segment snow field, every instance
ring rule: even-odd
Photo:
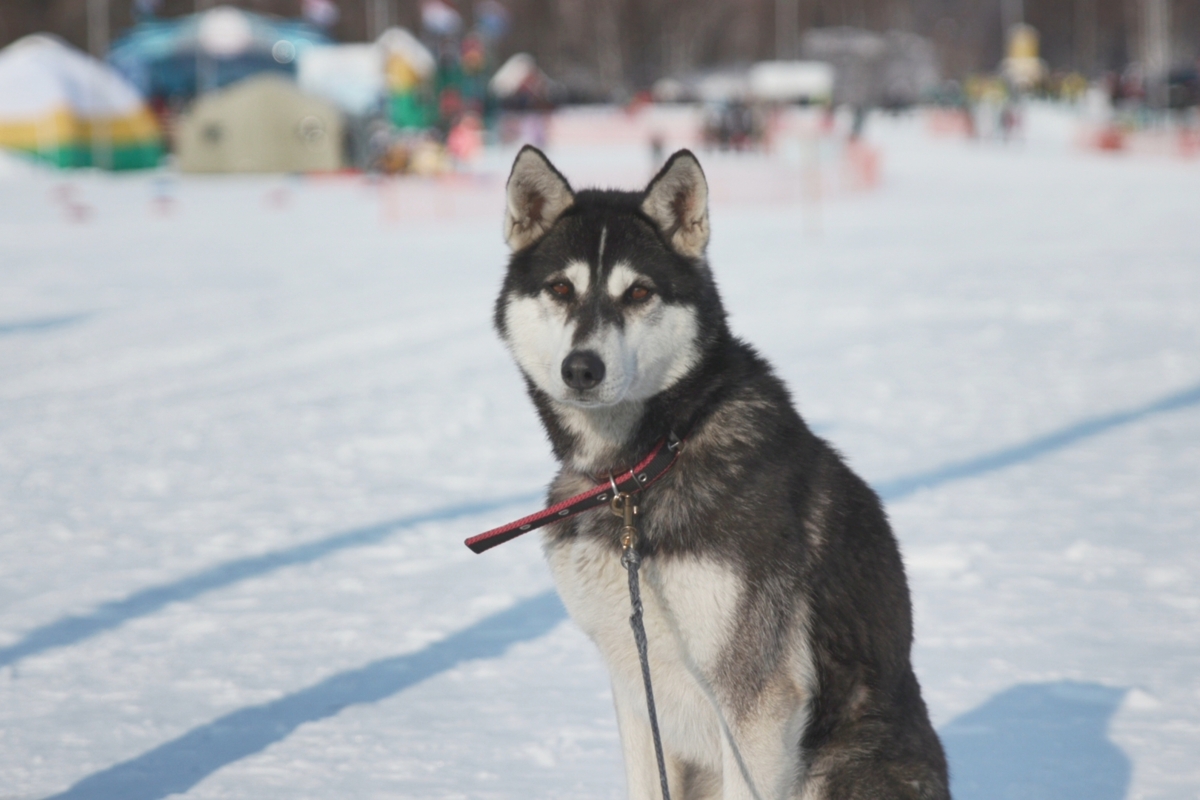
[[[276,798],[621,797],[620,754],[603,665],[548,593],[551,584],[533,538],[474,557],[462,538],[533,510],[555,467],[515,369],[490,330],[491,307],[505,257],[498,226],[508,152],[490,154],[476,176],[444,183],[298,179],[69,176],[5,169],[0,191],[0,797]],[[882,153],[884,182],[873,192],[834,191],[806,201],[790,156],[700,155],[713,183],[711,258],[736,330],[761,348],[793,389],[801,411],[885,497],[908,564],[917,624],[915,659],[930,710],[950,749],[958,797],[1195,798],[1200,795],[1200,546],[1195,535],[1200,502],[1200,255],[1194,199],[1200,171],[1196,163],[1104,157],[1070,150],[1060,117],[1036,111],[1026,141],[1014,147],[930,139],[917,119],[874,120],[868,138]],[[635,145],[564,144],[549,153],[574,183],[638,184],[650,173],[649,156]],[[64,197],[91,210],[77,223]]]

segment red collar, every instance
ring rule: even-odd
[[[607,481],[541,511],[464,540],[466,546],[476,553],[480,553],[553,521],[568,518],[611,501],[614,484],[618,493],[636,494],[649,486],[669,470],[677,459],[683,442],[672,434],[657,443],[647,456],[621,477]]]

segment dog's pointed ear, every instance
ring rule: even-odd
[[[708,189],[704,174],[696,157],[688,149],[675,152],[648,186],[641,208],[660,228],[675,250],[685,256],[693,258],[702,257],[709,239],[708,203]]]
[[[526,144],[517,156],[507,183],[507,201],[503,235],[512,251],[518,251],[534,243],[544,235],[563,212],[574,203],[574,195],[567,181],[554,167],[543,153],[535,147]]]

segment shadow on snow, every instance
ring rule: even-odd
[[[173,582],[148,587],[120,599],[103,603],[87,614],[67,616],[32,630],[15,643],[0,648],[0,667],[44,651],[73,644],[119,626],[130,620],[154,613],[170,603],[191,599],[201,594],[286,567],[310,563],[340,550],[376,544],[398,531],[428,522],[443,521],[470,516],[541,497],[540,492],[469,504],[455,505],[340,533],[284,549],[221,563]]]
[[[1133,423],[1151,416],[1200,404],[1200,384],[1136,408],[1082,421],[1018,445],[1003,449],[971,459],[952,463],[910,476],[899,478],[876,485],[875,489],[884,500],[894,500],[910,495],[921,489],[935,487],[952,481],[970,478],[1034,459],[1120,426]]]
[[[0,322],[0,336],[31,332],[37,332],[66,327],[82,322],[92,316],[89,312],[76,314],[27,320],[16,322]]]
[[[1131,776],[1131,760],[1107,738],[1108,725],[1126,691],[1092,683],[1064,682],[1014,685],[979,706],[955,719],[939,731],[950,763],[952,795],[957,800],[1120,800],[1126,796]]]
[[[482,502],[452,506],[341,533],[291,548],[225,562],[172,582],[145,588],[123,598],[102,604],[86,615],[64,617],[35,629],[11,645],[0,647],[0,667],[53,648],[70,645],[123,624],[127,621],[154,613],[170,602],[190,599],[200,594],[285,567],[309,563],[339,550],[376,544],[397,531],[426,522],[443,521],[473,515],[543,497],[539,492]],[[922,489],[976,476],[1036,458],[1124,424],[1129,424],[1154,415],[1200,404],[1200,384],[1139,407],[1080,422],[1022,444],[913,475],[877,484],[876,489],[884,501],[897,500]]]
[[[185,792],[219,768],[259,752],[290,735],[299,725],[332,717],[349,706],[377,702],[468,660],[501,657],[513,644],[541,637],[566,618],[566,612],[552,590],[517,603],[415,653],[381,659],[360,668],[345,671],[272,702],[236,710],[134,758],[87,777],[49,800],[158,800],[172,794]]]
[[[378,702],[467,660],[502,656],[513,644],[539,638],[567,617],[554,592],[546,592],[516,604],[416,653],[382,659],[336,675],[272,702],[235,711],[135,758],[85,778],[67,790],[46,800],[157,800],[186,791],[222,767],[259,752],[289,736],[301,724],[330,718],[349,706]],[[949,723],[940,732],[950,764],[953,796],[959,800],[1122,800],[1127,793],[1132,769],[1129,758],[1106,738],[1108,725],[1126,691],[1092,683],[1064,682],[1012,686]]]
[[[260,751],[286,737],[301,724],[331,717],[350,705],[376,702],[467,660],[501,656],[512,644],[542,636],[566,616],[554,593],[544,593],[475,624],[416,653],[384,659],[333,676],[320,683],[267,704],[237,710],[131,760],[89,776],[51,800],[153,800],[184,791],[223,766]],[[1124,797],[1132,770],[1128,758],[1106,738],[1107,725],[1125,691],[1092,684],[1063,682],[1014,686],[948,724],[941,732],[951,764],[954,793],[957,800],[988,800],[1015,797],[1054,800],[1117,800]],[[221,564],[176,582],[153,587],[103,605],[87,616],[65,618],[33,631],[16,644],[0,650],[0,665],[57,646],[68,645],[180,600],[283,567],[311,562],[338,550],[372,544],[407,526],[482,513],[534,497],[528,495],[446,508],[339,534],[293,548]],[[1199,385],[1137,408],[1081,422],[1017,446],[880,485],[877,490],[886,499],[897,499],[921,489],[983,474],[1044,455],[1105,431],[1157,414],[1200,404]]]
[[[70,645],[134,619],[157,611],[168,603],[192,598],[200,594],[285,567],[312,562],[339,550],[375,544],[399,530],[425,522],[442,521],[473,515],[542,497],[539,492],[501,499],[448,507],[334,535],[312,542],[265,554],[226,562],[170,583],[150,587],[101,605],[87,615],[65,617],[33,630],[11,646],[0,647],[0,667],[52,648]],[[876,490],[885,501],[899,499],[922,489],[976,476],[1035,458],[1122,425],[1132,423],[1150,416],[1200,404],[1200,385],[1136,408],[1086,420],[1010,448],[877,485]]]

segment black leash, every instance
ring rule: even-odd
[[[653,693],[648,657],[648,644],[643,621],[643,607],[641,599],[638,572],[641,565],[641,557],[636,548],[637,532],[634,520],[637,510],[630,495],[622,492],[612,498],[612,512],[624,519],[621,538],[622,550],[622,564],[627,568],[632,609],[630,621],[638,651],[646,695],[647,705],[660,779],[663,800],[670,800],[670,796],[664,758]]]

